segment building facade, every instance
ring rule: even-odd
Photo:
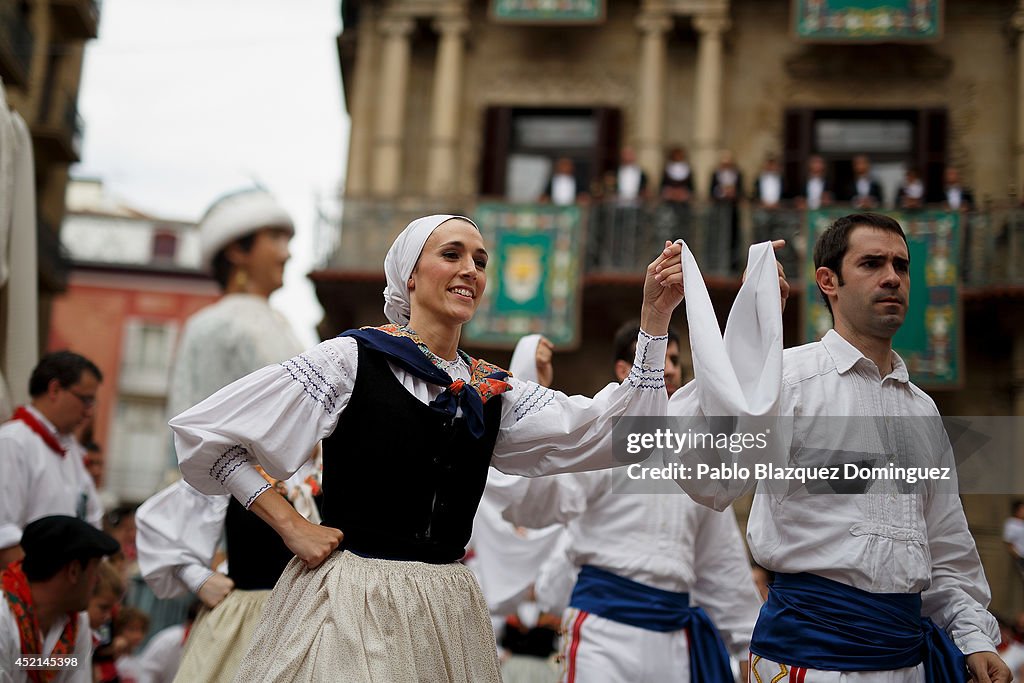
[[[78,112],[77,104],[85,42],[97,37],[101,4],[96,0],[3,0],[0,4],[0,75],[9,105],[25,120],[31,132],[35,172],[38,255],[40,345],[45,343],[53,298],[65,289],[67,282],[67,265],[60,248],[59,233],[64,214],[69,165],[78,161],[84,124]]]

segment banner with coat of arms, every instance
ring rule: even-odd
[[[942,37],[943,21],[943,0],[793,0],[794,29],[797,39],[809,42],[905,42],[914,43],[936,41]]]
[[[491,0],[491,20],[506,23],[550,24],[590,24],[605,21],[605,0]]]
[[[902,326],[893,339],[893,347],[906,363],[912,380],[920,386],[930,388],[955,388],[962,385],[962,317],[960,299],[960,232],[961,216],[957,212],[922,211],[918,212],[886,212],[904,228],[909,247],[911,284],[908,309]],[[816,284],[812,247],[805,256],[803,310],[805,341],[818,341],[833,325],[832,318],[825,306]],[[807,212],[808,245],[813,245],[819,235],[838,217],[847,214],[849,210],[833,209]]]
[[[582,229],[580,209],[574,206],[564,207],[492,203],[478,205],[474,218],[481,231],[490,256],[488,267],[488,283],[474,318],[464,328],[464,340],[476,345],[495,348],[513,348],[522,336],[533,333],[543,333],[556,347],[572,348],[579,344],[579,333]]]

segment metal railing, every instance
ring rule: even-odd
[[[809,245],[806,211],[794,208],[762,208],[751,205],[742,206],[661,202],[627,206],[614,201],[592,202],[583,206],[584,240],[584,272],[588,275],[640,275],[668,239],[685,238],[706,275],[738,279],[745,261],[747,244],[783,237],[788,243],[777,255],[793,281],[798,277]],[[381,271],[384,255],[397,233],[413,218],[432,213],[460,213],[472,216],[479,198],[464,198],[447,203],[409,198],[391,201],[344,199],[330,212],[321,211],[316,243],[318,267],[328,270],[365,273]],[[962,283],[971,287],[1024,285],[1024,206],[1010,203],[991,205],[961,214],[959,268]]]

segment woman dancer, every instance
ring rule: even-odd
[[[391,325],[350,331],[279,365],[267,367],[235,383],[171,421],[183,476],[207,494],[227,490],[273,527],[296,555],[274,590],[236,680],[317,680],[327,675],[342,681],[500,681],[487,607],[471,572],[460,563],[491,463],[506,473],[532,476],[613,466],[611,436],[613,419],[622,415],[662,415],[667,399],[662,372],[670,314],[682,299],[679,245],[670,245],[647,270],[637,350],[632,372],[623,384],[610,384],[593,398],[569,397],[531,382],[519,382],[497,367],[459,351],[461,327],[472,318],[486,285],[488,256],[476,225],[466,218],[444,215],[417,219],[400,234],[385,258],[385,311]],[[314,443],[324,438],[324,526],[308,523],[264,481],[255,466],[280,479],[297,469]]]

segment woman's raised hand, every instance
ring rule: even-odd
[[[681,262],[681,243],[666,242],[664,250],[647,268],[644,286],[644,295],[641,316],[641,328],[647,333],[655,336],[666,335],[672,313],[684,298],[683,278]]]

